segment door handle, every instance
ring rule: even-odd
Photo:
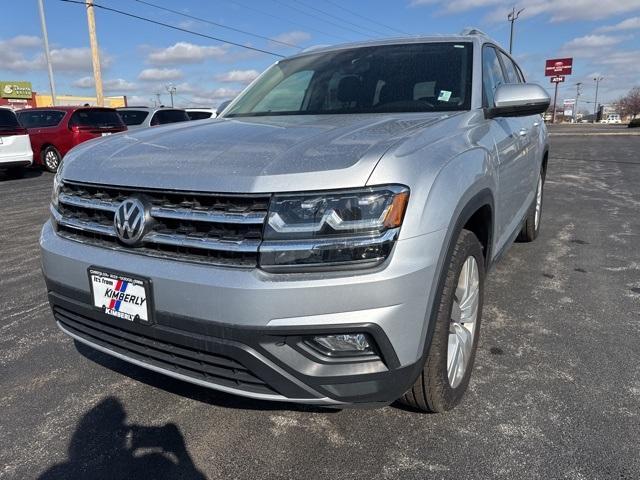
[[[533,123],[534,128],[535,127],[538,127],[540,124],[540,122],[537,122],[537,121]]]
[[[528,132],[529,131],[525,128],[521,128],[523,129],[520,129],[519,134],[521,137],[527,136]]]

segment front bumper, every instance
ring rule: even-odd
[[[259,270],[211,267],[106,250],[58,237],[49,222],[43,228],[41,239],[43,269],[55,318],[61,329],[78,340],[130,362],[197,384],[254,398],[332,405],[357,403],[376,404],[390,403],[404,393],[420,370],[429,308],[429,295],[444,231],[397,242],[393,255],[384,266],[365,273],[337,274],[267,274]],[[90,266],[104,267],[152,279],[155,324],[143,325],[112,318],[92,306],[87,271]],[[377,346],[377,355],[374,359],[332,360],[311,353],[300,346],[305,335],[356,332],[367,332]]]

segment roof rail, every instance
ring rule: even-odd
[[[484,32],[474,27],[465,27],[460,33],[460,35],[466,36],[467,35],[475,35],[488,37],[488,35]]]

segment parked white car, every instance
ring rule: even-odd
[[[602,119],[600,123],[607,124],[621,124],[622,122],[619,114],[610,114],[606,116],[608,117]]]
[[[200,120],[205,119],[216,118],[217,114],[216,109],[210,108],[186,108],[185,110],[191,121],[192,120]]]
[[[33,154],[29,137],[27,130],[21,126],[14,112],[10,109],[0,107],[0,170],[6,171],[10,176],[19,177],[23,175],[25,167],[30,166],[33,162]]]
[[[173,123],[189,121],[190,119],[186,112],[182,109],[161,107],[159,108],[146,107],[128,107],[118,108],[117,111],[120,115],[123,121],[127,126],[128,130],[132,130]]]

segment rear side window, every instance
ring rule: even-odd
[[[187,113],[190,120],[196,120],[207,119],[212,117],[212,112],[196,112],[192,111]]]
[[[493,106],[495,89],[500,85],[506,83],[499,59],[498,58],[496,51],[493,47],[485,46],[483,49],[482,61],[483,65],[483,102],[485,107]]]
[[[517,70],[517,68],[511,59],[504,54],[505,53],[500,52],[500,56],[504,67],[504,71],[507,83],[521,83],[521,79]]]
[[[60,111],[38,110],[30,111],[21,111],[17,113],[18,119],[24,128],[33,128],[54,127],[58,125],[65,115],[65,112]]]
[[[186,112],[182,110],[158,110],[152,118],[151,123],[152,126],[157,125],[188,121],[190,120]]]
[[[75,111],[69,122],[69,126],[98,127],[107,127],[122,126],[122,121],[116,110],[102,109],[82,109]]]
[[[20,125],[16,116],[15,113],[10,110],[6,109],[0,109],[0,127],[19,127]]]
[[[149,111],[139,110],[119,110],[118,113],[122,119],[125,124],[129,126],[133,126],[142,124],[149,114]]]

